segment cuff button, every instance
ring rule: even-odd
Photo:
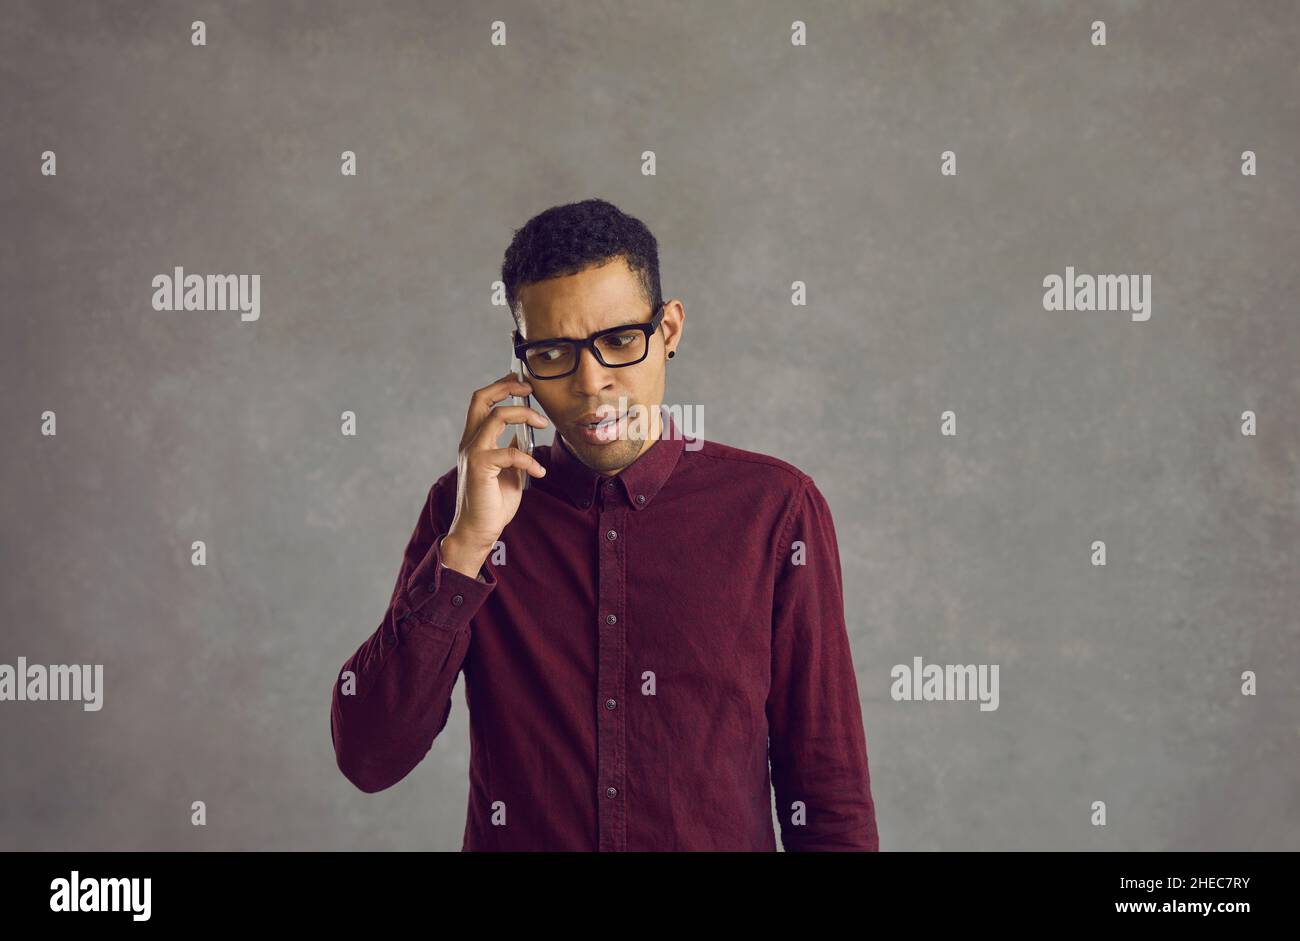
[[[452,602],[453,606],[461,606],[463,603],[463,595],[458,594],[452,597]]]

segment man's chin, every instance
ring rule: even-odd
[[[625,439],[617,439],[605,444],[593,444],[565,436],[565,440],[569,447],[588,467],[602,473],[623,468],[632,462],[639,453],[641,441]]]

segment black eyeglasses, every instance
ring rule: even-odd
[[[551,338],[530,342],[522,342],[518,330],[513,331],[512,338],[516,357],[523,361],[529,373],[536,379],[555,379],[570,375],[576,371],[582,347],[589,349],[600,364],[609,368],[621,368],[642,362],[648,354],[649,339],[658,328],[663,316],[665,304],[661,303],[648,322],[617,326],[596,332],[585,339],[563,338]]]

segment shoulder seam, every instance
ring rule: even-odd
[[[780,557],[786,542],[795,514],[796,509],[801,503],[811,478],[804,474],[801,479],[799,488],[792,497],[785,513],[785,519],[782,524],[778,541],[774,555],[778,565],[780,564]]]

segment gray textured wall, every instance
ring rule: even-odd
[[[790,460],[817,479],[836,515],[883,849],[1300,849],[1300,645],[1297,240],[1300,6],[1293,3],[736,3],[697,3],[159,3],[3,2],[0,38],[0,224],[3,228],[3,663],[104,663],[104,709],[87,713],[74,703],[0,702],[0,847],[29,849],[460,848],[467,789],[467,714],[459,685],[448,727],[419,768],[389,792],[364,796],[335,769],[327,717],[334,672],[381,619],[403,549],[430,483],[452,465],[469,392],[504,372],[510,319],[488,296],[512,230],[541,208],[598,194],[645,220],[660,240],[664,291],[687,308],[683,353],[670,370],[669,400],[704,405],[706,436]],[[893,701],[889,668],[917,656],[934,663],[1000,663],[1000,707]],[[261,273],[261,314],[153,311],[151,278],[178,265],[197,273]],[[1079,272],[1152,274],[1153,316],[1042,309],[1044,275]],[[339,153],[357,151],[359,175],[341,176]],[[488,44],[494,18],[507,21],[507,46]],[[207,541],[208,566],[190,565],[192,540]],[[207,802],[207,827],[190,826],[191,801]],[[958,175],[940,175],[940,152],[956,151]],[[791,306],[792,281],[808,283],[808,306]],[[808,45],[791,45],[792,20],[807,21]],[[194,18],[207,22],[207,47],[189,42]],[[1107,21],[1107,45],[1090,43],[1091,20]],[[1108,565],[1090,564],[1092,540],[1107,542]],[[340,435],[339,414],[351,409],[360,434]],[[941,436],[939,414],[952,409],[959,434]],[[1240,433],[1242,411],[1258,413],[1258,435]],[[57,152],[57,176],[40,175],[44,150]],[[57,436],[39,433],[44,410],[57,412]],[[1258,154],[1258,175],[1240,174],[1245,149]],[[657,175],[641,175],[642,151],[656,151]],[[1241,695],[1245,670],[1257,672],[1258,696]],[[1096,800],[1107,802],[1107,827],[1089,821]]]

